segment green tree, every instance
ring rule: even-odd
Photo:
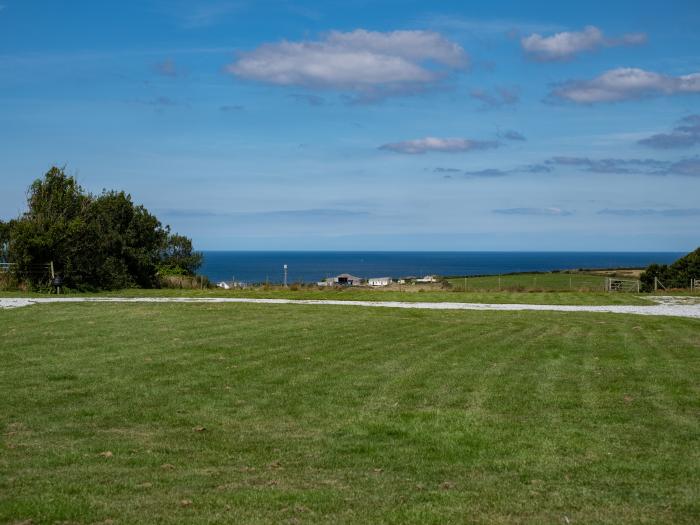
[[[93,246],[92,273],[91,281],[101,288],[117,288],[134,286],[151,287],[157,284],[156,274],[162,248],[167,241],[168,230],[161,225],[160,221],[142,206],[135,205],[128,194],[124,192],[108,191],[94,199],[87,211],[87,219],[91,238],[89,242]],[[81,259],[81,253],[74,253],[75,259]],[[91,262],[85,261],[83,265],[88,266]]]
[[[700,248],[682,257],[670,265],[651,264],[640,276],[640,280],[645,291],[654,291],[655,277],[667,288],[688,288],[691,279],[700,279]]]
[[[193,250],[192,241],[187,237],[177,234],[173,234],[168,236],[167,240],[161,254],[161,259],[160,272],[169,274],[192,275],[196,274],[197,269],[201,266],[203,258],[202,254]]]
[[[98,196],[89,195],[61,168],[52,168],[45,176],[31,184],[28,194],[28,210],[17,219],[0,225],[0,258],[4,249],[9,261],[17,263],[17,276],[37,286],[48,283],[46,264],[53,262],[55,270],[63,277],[66,286],[83,290],[110,289],[136,286],[151,287],[158,285],[158,268],[172,268],[187,274],[193,274],[201,263],[201,254],[193,251],[191,240],[181,235],[175,235],[144,207],[133,203],[130,195],[122,191],[104,191]],[[44,267],[44,271],[38,274],[36,269]]]
[[[84,214],[90,200],[74,178],[66,175],[64,169],[53,167],[48,171],[43,179],[38,179],[30,186],[27,199],[28,209],[21,217],[11,223],[9,238],[9,260],[17,264],[17,272],[19,276],[35,283],[48,279],[48,272],[39,270],[40,266],[52,262],[59,272],[70,266],[68,258],[69,249],[81,240],[86,228]]]
[[[0,262],[8,262],[9,252],[9,242],[10,230],[11,226],[9,222],[5,222],[0,219]]]

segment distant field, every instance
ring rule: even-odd
[[[586,313],[398,311],[368,308],[211,304],[59,304],[0,312],[0,523],[26,523],[428,523],[643,523],[696,524],[700,519],[700,323],[694,320]]]
[[[450,284],[455,287],[466,290],[489,290],[528,289],[555,290],[559,291],[568,290],[605,291],[605,276],[583,273],[527,273],[525,274],[512,274],[500,276],[485,276],[449,279]]]
[[[74,294],[89,296],[117,296],[134,297],[154,296],[175,297],[179,296],[194,297],[238,297],[261,298],[311,299],[356,300],[439,302],[506,303],[523,304],[548,304],[595,305],[624,304],[638,305],[651,304],[642,296],[626,293],[586,292],[571,290],[526,292],[477,290],[470,287],[465,293],[462,288],[456,286],[450,291],[445,290],[423,291],[393,291],[362,288],[330,289],[303,288],[297,289],[256,289],[229,291],[218,289],[199,290],[175,289],[159,289],[155,290],[135,289],[120,290],[95,294]],[[22,297],[42,295],[23,292],[0,292],[0,296]]]

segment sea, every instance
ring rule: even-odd
[[[668,264],[685,254],[677,252],[481,252],[454,252],[338,251],[204,251],[204,260],[199,272],[215,282],[233,280],[251,284],[256,283],[281,283],[284,279],[284,265],[287,265],[287,283],[310,283],[343,273],[348,273],[361,278],[437,275],[445,276],[494,275],[521,272],[543,272],[557,270],[647,267],[651,263]]]

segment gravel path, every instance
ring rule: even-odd
[[[137,298],[104,297],[52,297],[48,298],[0,298],[0,309],[29,306],[34,304],[59,303],[212,303],[294,304],[309,305],[326,305],[420,309],[447,310],[515,311],[550,311],[573,312],[592,312],[683,317],[700,319],[700,302],[692,298],[666,297],[654,297],[655,304],[647,306],[619,305],[592,306],[584,305],[499,304],[487,303],[425,302],[357,301],[270,299],[232,298],[153,297]]]

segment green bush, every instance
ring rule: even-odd
[[[694,251],[679,259],[670,265],[666,265],[652,264],[640,275],[640,279],[643,291],[654,291],[655,277],[667,288],[685,288],[689,287],[691,279],[700,279],[700,247]]]

